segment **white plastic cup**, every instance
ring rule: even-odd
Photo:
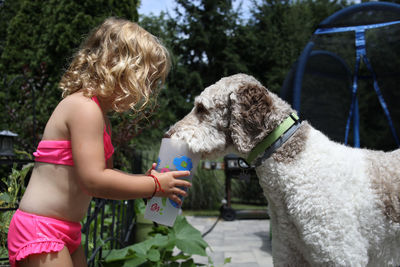
[[[156,171],[160,172],[160,173],[172,171],[190,171],[190,175],[182,178],[191,182],[199,161],[199,155],[194,154],[189,150],[188,146],[185,142],[174,139],[167,138],[163,138],[161,144],[157,162]],[[147,202],[144,218],[168,226],[173,226],[176,218],[180,210],[180,206],[176,203],[168,198],[154,197]],[[183,197],[179,196],[181,199],[183,202]]]

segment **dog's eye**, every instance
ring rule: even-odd
[[[196,105],[196,110],[195,108],[196,113],[201,114],[205,114],[207,113],[207,109],[205,108],[203,104],[200,103]]]

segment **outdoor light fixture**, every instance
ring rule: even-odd
[[[246,170],[251,168],[248,164],[243,158],[239,157],[234,154],[229,154],[224,157],[225,164],[226,166],[225,168],[229,171],[241,171]]]
[[[0,132],[0,156],[6,156],[10,157],[14,156],[13,146],[13,142],[14,138],[18,136],[18,134],[12,132],[7,130],[4,130]]]
[[[207,161],[203,161],[202,164],[203,169],[210,170],[223,170],[224,168],[224,163],[222,162]]]

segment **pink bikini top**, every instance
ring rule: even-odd
[[[68,165],[72,166],[74,165],[71,146],[71,141],[67,140],[43,140],[39,142],[37,149],[33,154],[35,157],[35,161],[39,162],[43,162],[57,164]],[[111,157],[114,152],[114,148],[112,144],[110,135],[107,133],[107,127],[104,127],[103,136],[104,147],[105,159],[106,161]],[[94,101],[100,106],[99,102],[96,96],[93,96],[92,99]],[[108,131],[110,131],[109,127]]]

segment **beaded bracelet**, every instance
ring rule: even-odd
[[[159,181],[157,177],[151,174],[147,175],[151,177],[152,177],[155,183],[155,189],[151,197],[149,198],[153,198],[156,193],[160,191],[163,192],[165,191],[163,190]]]

